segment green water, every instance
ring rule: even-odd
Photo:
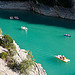
[[[37,63],[41,63],[41,64],[46,71],[47,73],[47,75],[75,75],[75,21],[66,20],[58,18],[48,17],[33,13],[33,12],[17,10],[0,10],[0,26],[3,32],[3,34],[9,34],[16,42],[20,47],[20,48],[24,48],[24,49],[32,51],[32,53]],[[58,55],[59,54],[63,55],[64,54],[67,58],[71,60],[69,63],[65,63],[60,61],[55,58],[55,55]],[[16,16],[14,15],[19,16],[20,20],[11,20],[10,21],[9,16]],[[29,29],[28,30],[27,32],[23,30],[21,30],[20,26],[25,26]],[[73,37],[64,37],[64,35],[65,33],[69,34]]]

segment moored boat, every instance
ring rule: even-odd
[[[63,55],[59,55],[55,56],[56,58],[64,62],[68,62],[71,61],[64,56],[65,55],[61,56]]]
[[[18,16],[14,16],[14,19],[19,19],[19,17]]]
[[[13,16],[8,17],[11,19],[14,19]]]

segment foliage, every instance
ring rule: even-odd
[[[3,47],[8,49],[9,51],[9,55],[13,56],[14,55],[17,53],[16,48],[16,47],[13,43],[13,39],[8,35],[4,34],[3,39],[4,40],[0,40],[0,45]]]
[[[2,34],[2,31],[0,27],[0,34]]]
[[[32,60],[35,61],[35,59]]]
[[[35,61],[34,63],[35,59],[31,59],[33,58],[32,53],[33,52],[29,52],[29,50],[25,52],[28,52],[28,57],[27,55],[28,60],[26,60],[22,61],[20,65],[17,65],[17,62],[13,59],[13,55],[15,55],[17,53],[16,48],[16,47],[13,43],[13,42],[12,38],[8,35],[5,35],[5,33],[2,39],[0,39],[0,45],[8,49],[7,54],[6,52],[2,52],[0,55],[1,58],[6,58],[6,60],[8,64],[8,65],[11,69],[15,69],[16,68],[17,69],[22,73],[26,74],[28,72],[25,70],[31,70],[32,69],[32,65],[34,65]]]
[[[0,55],[0,56],[3,60],[5,58],[6,59],[8,55],[6,52],[2,52]]]
[[[28,60],[25,60],[21,62],[20,67],[20,72],[26,74],[27,74],[27,70],[31,70],[32,69],[32,65],[36,64],[35,63],[34,61],[36,60],[31,58],[33,58],[32,53],[33,52],[29,52],[27,56]]]
[[[32,52],[30,52],[27,54],[31,56],[32,54]]]
[[[8,46],[5,41],[1,40],[3,41],[0,41],[0,45],[5,48],[8,48]]]
[[[10,44],[9,50],[8,50],[11,56],[13,56],[17,53],[16,48],[17,47],[13,44]]]
[[[29,52],[29,50],[26,51]]]
[[[4,37],[4,41],[8,44],[13,43],[13,39],[8,35],[4,34],[3,39]]]
[[[26,74],[27,74],[26,70],[29,69],[31,70],[32,69],[32,65],[34,65],[34,61],[30,60],[23,60],[25,61],[21,62],[20,67],[20,72]]]
[[[31,60],[33,58],[32,53],[33,52],[29,52],[27,56],[28,60]]]
[[[12,69],[17,68],[17,64],[15,60],[11,57],[8,57],[6,61],[8,62],[8,66]]]

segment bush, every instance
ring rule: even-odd
[[[3,60],[5,58],[6,59],[8,55],[7,54],[6,52],[2,52],[0,55],[0,56]]]
[[[30,52],[27,54],[31,56],[32,54],[32,52]]]
[[[9,56],[13,56],[16,55],[17,51],[16,50],[8,49],[8,54]]]
[[[17,66],[16,62],[11,62],[13,63],[9,63],[8,66],[12,69],[17,68]]]
[[[11,44],[9,48],[9,52],[11,56],[13,56],[17,53],[16,48],[17,47],[13,44]]]
[[[13,39],[8,35],[4,34],[3,39],[4,37],[4,41],[8,44],[13,43]]]
[[[12,42],[13,44],[13,39],[8,35],[4,34],[4,36],[2,38],[4,39],[0,40],[0,45],[3,47],[8,49],[11,45]],[[11,46],[11,48],[12,48],[12,47]]]
[[[2,41],[1,44],[2,47],[7,48],[8,48],[8,46],[5,41]]]
[[[35,62],[31,60],[23,60],[25,61],[21,62],[20,67],[20,72],[26,74],[27,74],[26,70],[28,69],[31,70],[32,68],[32,64],[33,66]]]
[[[17,64],[15,60],[11,57],[9,57],[5,60],[8,62],[8,66],[12,69],[17,68]]]

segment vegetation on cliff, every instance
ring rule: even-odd
[[[12,58],[17,54],[16,46],[13,44],[13,39],[8,35],[4,34],[2,37],[1,39],[0,37],[0,46],[1,46],[7,49],[9,51],[5,51],[1,53],[0,54],[0,58],[5,59],[5,61],[6,61],[8,66],[12,69],[15,69],[21,73],[27,74],[27,70],[31,70],[32,69],[32,65],[36,64],[35,63],[35,61],[34,63],[35,59],[33,59],[32,52],[26,51],[28,54],[26,58],[28,59],[23,60],[19,65],[16,60]],[[1,32],[2,32],[2,31],[1,30]]]

